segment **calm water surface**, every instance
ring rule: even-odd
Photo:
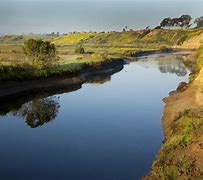
[[[6,114],[4,105],[0,105],[1,114],[0,121],[0,179],[7,180],[13,179],[28,180],[43,180],[47,179],[52,180],[127,180],[138,179],[147,173],[162,143],[163,137],[161,120],[163,109],[163,105],[162,98],[168,95],[169,91],[174,90],[181,81],[187,81],[189,72],[185,66],[181,63],[182,56],[172,55],[157,55],[142,58],[138,61],[125,66],[123,70],[109,77],[102,77],[89,83],[83,84],[82,88],[72,92],[62,94],[58,94],[50,97],[41,97],[41,99],[35,99],[22,105],[21,108],[13,108]]]

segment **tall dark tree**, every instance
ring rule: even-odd
[[[183,15],[179,18],[180,24],[180,26],[183,27],[187,28],[190,27],[190,23],[192,19],[193,18],[189,15]]]
[[[190,27],[190,23],[192,18],[191,17],[190,15],[182,15],[181,17],[177,18],[167,18],[163,19],[161,23],[160,24],[161,27],[179,27],[186,28]]]
[[[202,27],[203,27],[203,16],[196,18],[194,22],[195,23],[197,28]]]
[[[168,17],[168,18],[163,19],[161,23],[160,24],[161,27],[170,27],[171,25],[172,19]]]
[[[178,18],[173,18],[171,21],[171,27],[179,27],[180,25],[180,19]]]

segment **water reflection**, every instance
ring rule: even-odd
[[[168,73],[175,74],[178,76],[184,76],[187,74],[187,70],[188,68],[183,62],[186,60],[187,56],[172,54],[174,55],[169,54],[171,55],[167,55],[161,56],[163,55],[158,55],[150,56],[150,58],[146,57],[141,59],[139,59],[138,64],[142,65],[143,66],[148,67],[154,64],[157,66],[158,64],[158,68],[161,73]]]
[[[160,72],[165,73],[169,73],[174,74],[174,73],[178,76],[185,76],[187,74],[187,70],[184,64],[183,65],[184,60],[184,56],[176,55],[172,58],[171,56],[167,56],[163,57],[161,56],[157,58],[158,62],[158,64]]]
[[[87,83],[96,84],[103,84],[107,82],[111,81],[111,76],[110,75],[108,76],[109,75],[106,75],[102,76],[95,76],[91,78],[91,79],[87,81]]]
[[[159,65],[159,69],[161,73],[172,73],[172,74],[174,73],[178,76],[185,76],[187,74],[187,70],[184,64],[179,63],[175,63],[171,64],[172,63],[159,62],[158,65]]]
[[[3,116],[10,112],[10,114],[23,118],[29,127],[36,128],[45,124],[55,119],[56,119],[60,107],[59,100],[56,96],[53,95],[71,92],[80,89],[82,86],[81,82],[80,84],[66,85],[59,85],[56,87],[45,89],[38,91],[28,92],[25,94],[19,95],[16,97],[8,98],[0,102],[0,115]],[[168,73],[175,74],[178,76],[185,76],[187,73],[187,67],[183,64],[185,56],[179,55],[168,55],[158,55],[150,56],[138,59],[140,60],[134,63],[146,67],[154,67],[158,68],[161,73]],[[93,75],[86,77],[86,83],[96,84],[103,84],[107,82],[111,81],[111,75],[118,72],[123,69],[123,65],[109,71],[105,71],[101,73],[96,73]]]
[[[54,96],[55,97],[51,97],[40,99],[34,99],[33,101],[23,104],[21,108],[18,110],[11,113],[15,116],[19,116],[25,119],[26,124],[32,128],[35,128],[51,121],[55,119],[56,118],[59,111],[60,106],[59,103],[59,98]]]
[[[82,87],[82,84],[78,83],[80,84],[63,85],[62,83],[62,86],[58,85],[58,86],[40,89],[36,91],[36,90],[24,92],[21,94],[15,95],[10,97],[6,97],[6,98],[0,100],[0,116],[4,116],[8,114],[7,113],[11,112],[15,112],[22,108],[23,104],[27,104],[25,103],[31,102],[38,99],[40,102],[40,99],[45,99],[54,95],[59,94],[66,93],[78,90],[79,89]]]
[[[67,85],[61,85],[63,86],[58,85],[58,87],[50,88],[37,91],[30,91],[16,97],[7,98],[0,101],[0,116],[4,116],[8,113],[13,114],[11,115],[21,117],[24,119],[28,126],[32,128],[36,128],[45,124],[55,119],[56,118],[60,108],[59,99],[55,96],[52,95],[66,93],[78,90],[83,86],[80,82],[79,84]],[[90,76],[87,77],[86,83],[97,84],[95,85],[102,84],[103,84],[111,80],[111,75],[122,70],[123,66],[121,66],[106,72],[101,73]]]
[[[19,96],[7,98],[4,103],[0,99],[0,111],[4,109],[1,114],[7,113],[4,117],[0,117],[0,140],[1,144],[0,159],[1,157],[0,165],[1,169],[0,174],[1,179],[14,179],[18,177],[23,180],[26,180],[32,174],[33,179],[47,179],[51,180],[60,179],[95,180],[113,180],[139,179],[147,173],[159,149],[163,139],[162,132],[161,120],[163,105],[161,99],[172,89],[176,88],[179,82],[186,81],[188,77],[188,73],[185,77],[177,77],[176,74],[163,74],[159,71],[158,60],[148,58],[126,65],[123,71],[113,76],[110,75],[112,71],[106,71],[100,76],[95,73],[90,77],[85,77],[84,81],[90,83],[105,83],[93,87],[89,84],[84,85],[80,84],[69,87],[67,83],[63,83],[59,86],[45,88],[27,92]],[[8,168],[12,163],[12,169]],[[29,128],[36,128],[34,131]],[[59,93],[60,99],[57,98]]]

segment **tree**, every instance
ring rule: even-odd
[[[161,27],[170,27],[171,25],[172,19],[168,17],[168,18],[163,19],[161,23],[160,24]]]
[[[180,27],[180,23],[181,25],[180,20],[179,18],[173,18],[171,21],[170,26],[173,27]]]
[[[161,23],[160,22],[160,26],[164,28],[165,27],[176,27],[189,28],[190,26],[191,19],[192,19],[190,15],[182,15],[181,17],[177,18],[170,18],[170,17],[163,19]]]
[[[190,27],[190,23],[192,19],[190,15],[183,15],[179,18],[180,24],[180,26],[183,27],[187,28]]]
[[[161,29],[163,27],[159,26],[157,26],[153,29]]]
[[[196,18],[194,22],[195,23],[197,28],[202,27],[203,27],[203,16]]]

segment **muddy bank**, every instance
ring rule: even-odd
[[[166,48],[164,49],[158,50],[144,51],[140,51],[133,53],[130,54],[131,57],[138,57],[147,56],[155,54],[159,54],[170,53],[175,53],[180,52],[178,53],[183,52],[189,52],[187,53],[193,52],[196,50],[194,49],[180,49],[170,48]]]
[[[65,77],[67,76],[49,78],[43,79],[33,80],[29,80],[20,82],[18,81],[12,81],[0,82],[0,105],[1,109],[6,113],[8,108],[5,107],[15,106],[18,107],[24,103],[40,96],[41,97],[47,97],[55,94],[59,94],[74,91],[81,88],[83,83],[103,83],[107,81],[111,78],[111,75],[120,71],[123,69],[123,61],[121,60],[117,61],[110,64],[94,67],[96,68],[91,68],[78,74],[77,76],[73,77]]]
[[[31,80],[15,81],[0,81],[0,99],[1,103],[0,104],[2,108],[4,104],[12,104],[12,102],[17,101],[22,102],[18,104],[21,104],[31,100],[36,97],[40,95],[43,97],[47,97],[55,94],[59,94],[67,92],[74,91],[81,88],[82,84],[87,82],[90,83],[104,83],[110,79],[111,75],[122,70],[124,63],[125,65],[125,60],[121,59],[115,59],[117,60],[108,61],[103,64],[99,65],[92,66],[82,70],[81,72],[74,74],[65,74],[61,76],[57,76],[48,78]],[[153,51],[147,53],[156,54],[161,51]],[[185,54],[189,54],[188,50]],[[182,51],[178,53],[183,53]]]
[[[165,138],[164,144],[163,144],[155,162],[153,163],[150,175],[145,179],[203,179],[203,116],[203,70],[201,70],[198,75],[192,83],[188,84],[181,84],[178,88],[178,90],[173,92],[167,97],[163,99],[165,103],[164,111],[163,116],[163,127]]]

